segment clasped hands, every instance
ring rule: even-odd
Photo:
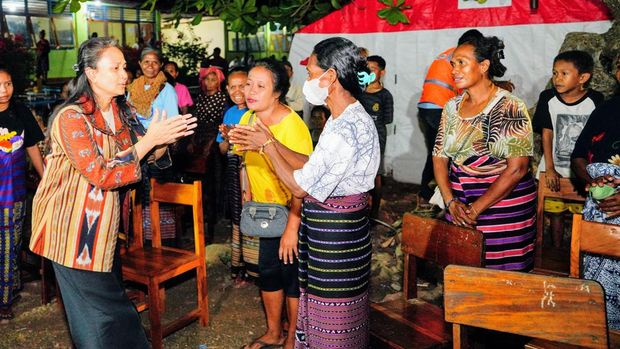
[[[253,125],[237,125],[233,128],[229,128],[229,125],[220,125],[219,129],[223,137],[237,146],[237,150],[242,151],[261,151],[266,146],[274,142],[275,138],[269,129],[259,118],[255,118],[255,121]]]
[[[448,206],[448,210],[452,217],[452,220],[455,225],[471,228],[475,226],[479,213],[471,204],[467,205],[457,199],[452,199]]]

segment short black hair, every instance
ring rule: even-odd
[[[367,57],[367,62],[373,62],[377,63],[377,64],[381,70],[385,70],[386,66],[386,61],[380,56],[376,55],[372,55],[372,56]]]
[[[293,69],[291,62],[290,62],[287,60],[282,60],[282,63],[283,65],[288,67],[292,69],[291,70]]]
[[[281,103],[286,104],[286,95],[290,87],[290,83],[289,79],[288,74],[282,63],[278,60],[270,58],[266,58],[256,61],[256,62],[252,69],[258,67],[262,67],[270,71],[272,75],[273,83],[273,92],[280,92],[279,100]]]
[[[478,39],[484,37],[484,36],[481,32],[476,29],[470,29],[463,33],[459,39],[458,40],[458,46],[459,46],[468,41],[474,39]]]
[[[322,112],[325,116],[326,120],[327,119],[330,117],[331,113],[329,109],[326,106],[322,105],[316,105],[318,106],[314,106],[311,110],[311,115],[316,112]]]
[[[587,73],[593,74],[594,62],[592,56],[587,52],[579,50],[570,50],[559,53],[553,60],[554,65],[558,61],[563,61],[572,63],[580,74]]]
[[[226,78],[226,82],[228,83],[228,79],[235,74],[245,74],[247,78],[248,72],[248,70],[243,67],[235,67],[229,71]]]
[[[169,65],[173,65],[176,71],[179,72],[179,68],[177,63],[174,61],[166,61],[163,66],[166,67],[164,66],[171,64]]]

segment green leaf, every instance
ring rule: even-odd
[[[391,7],[392,5],[392,4],[391,0],[377,0],[381,3],[387,6]]]
[[[342,7],[339,2],[338,0],[331,0],[331,6],[335,9],[340,9]]]
[[[405,24],[410,24],[410,20],[409,19],[403,12],[399,11],[398,14],[398,21]]]
[[[196,15],[191,22],[191,23],[193,26],[197,25],[201,23],[203,17],[202,13],[200,13]]]
[[[69,3],[70,0],[62,0],[60,1],[54,5],[53,9],[53,13],[59,14],[60,13],[64,12],[66,7]]]
[[[257,11],[256,4],[256,0],[248,0],[243,8],[244,12],[248,13],[252,13]]]
[[[81,6],[80,2],[77,0],[71,0],[70,7],[70,11],[74,13],[78,12],[80,10]]]
[[[405,0],[398,0],[396,6],[397,7],[401,7],[405,2]]]
[[[391,12],[391,8],[385,8],[383,9],[378,11],[378,15],[380,18],[385,19],[389,16]]]

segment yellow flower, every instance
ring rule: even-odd
[[[619,166],[620,166],[620,155],[616,154],[617,155],[613,155],[608,161],[612,164]]]

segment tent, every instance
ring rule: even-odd
[[[426,150],[417,117],[417,105],[421,92],[421,87],[428,66],[438,54],[455,45],[461,34],[468,29],[476,28],[486,35],[494,35],[503,39],[506,46],[504,64],[509,68],[504,78],[511,80],[516,86],[515,94],[523,99],[530,108],[535,104],[539,93],[543,90],[551,75],[552,61],[558,52],[566,34],[570,32],[604,33],[611,27],[610,14],[601,0],[540,0],[538,10],[530,9],[530,0],[409,0],[405,2],[413,7],[404,11],[412,23],[392,25],[377,17],[377,11],[385,6],[375,0],[355,0],[342,8],[305,27],[295,35],[290,53],[290,62],[299,62],[310,54],[314,45],[325,38],[336,36],[342,36],[369,50],[370,54],[379,54],[387,60],[387,67],[383,85],[393,93],[395,104],[394,123],[388,126],[388,138],[386,150],[386,169],[392,172],[395,180],[419,184],[426,157]],[[303,66],[295,64],[294,83],[302,84],[307,75]]]

